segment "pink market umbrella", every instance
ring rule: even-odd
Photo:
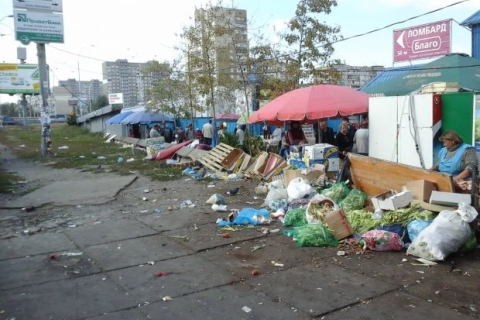
[[[248,123],[256,123],[265,121],[271,123],[275,123],[287,121],[310,121],[327,118],[333,118],[341,116],[348,116],[358,114],[367,113],[368,109],[369,95],[343,86],[331,85],[315,85],[308,87],[295,89],[280,96],[268,103],[257,111],[252,114],[248,119]]]

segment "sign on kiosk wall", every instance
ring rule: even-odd
[[[123,93],[116,93],[112,94],[109,94],[108,96],[109,104],[122,104],[124,103],[123,98]]]
[[[394,45],[393,50],[394,62],[399,62],[426,59],[445,55],[451,52],[451,20],[444,20],[441,21],[403,29],[394,30]]]

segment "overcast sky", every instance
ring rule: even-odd
[[[63,0],[65,44],[51,44],[46,46],[47,62],[52,68],[55,85],[59,79],[74,78],[78,80],[80,67],[81,80],[99,79],[103,81],[101,64],[103,60],[127,59],[131,62],[144,62],[151,59],[170,61],[178,56],[173,47],[179,43],[178,35],[184,26],[190,25],[195,7],[206,2],[202,0],[178,0],[172,1],[150,0]],[[334,58],[340,59],[348,64],[359,66],[375,65],[392,66],[393,38],[393,30],[448,19],[454,19],[452,26],[452,51],[471,54],[471,32],[458,24],[480,9],[480,0],[471,0],[443,10],[364,36],[336,44]],[[341,27],[341,34],[346,37],[370,31],[460,1],[459,0],[338,0],[338,6],[334,7],[330,16],[322,16],[318,18]],[[285,25],[285,21],[294,16],[297,0],[237,0],[224,2],[224,6],[246,9],[249,22],[249,31],[251,35],[263,31],[275,42],[274,28],[279,31]],[[16,63],[16,48],[21,45],[14,37],[14,28],[13,19],[6,17],[0,23],[0,62]],[[0,0],[0,19],[13,13],[12,0]],[[27,62],[37,64],[35,43],[27,46]],[[97,59],[79,58],[79,54]],[[0,95],[0,102],[7,100],[4,95]]]

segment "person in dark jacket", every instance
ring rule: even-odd
[[[349,122],[349,118],[348,117],[344,117],[343,119],[342,117],[342,124],[346,124],[348,129],[347,128],[347,133],[350,140],[352,142],[355,135],[356,129],[354,125]]]
[[[347,153],[352,151],[353,144],[353,140],[349,138],[348,131],[348,125],[347,123],[343,123],[340,125],[340,129],[336,136],[336,146],[338,147],[339,151],[339,155],[341,159],[344,159]]]
[[[327,124],[325,121],[321,121],[320,124],[320,143],[325,143],[333,145],[335,145],[335,140],[334,133],[332,128],[327,126]]]

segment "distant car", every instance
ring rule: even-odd
[[[3,125],[17,125],[17,124],[16,120],[11,117],[12,116],[0,116],[0,123]]]
[[[51,122],[54,123],[59,123],[66,122],[67,117],[65,116],[67,115],[62,114],[59,114],[55,115],[50,115]]]

